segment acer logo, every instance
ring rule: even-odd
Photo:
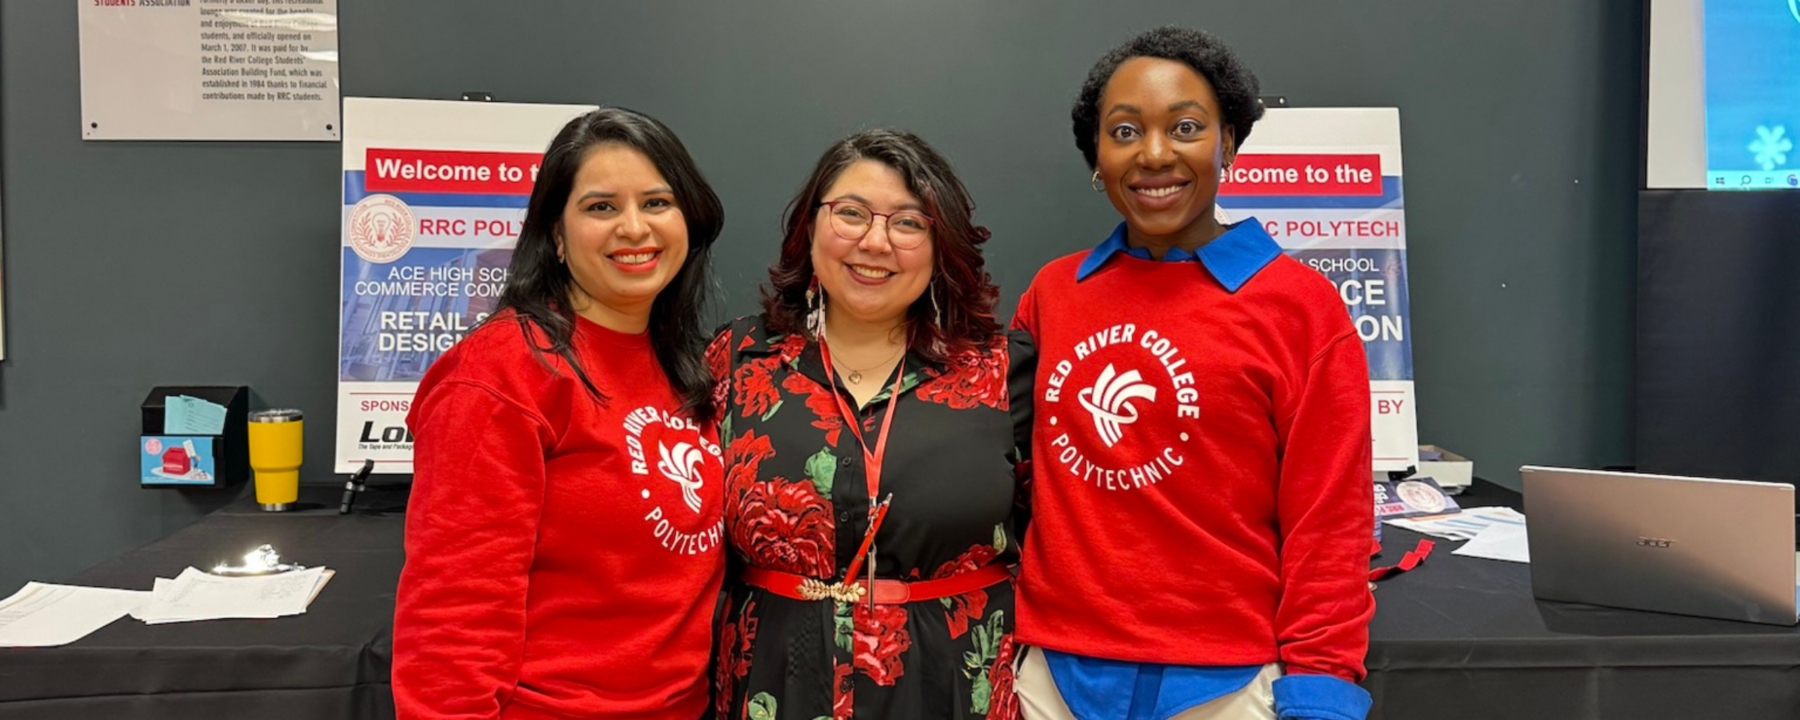
[[[1671,539],[1644,537],[1639,536],[1636,541],[1636,545],[1644,547],[1663,549],[1671,548],[1675,541]]]

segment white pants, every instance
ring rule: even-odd
[[[1191,708],[1174,716],[1171,720],[1276,720],[1273,704],[1272,682],[1282,675],[1277,664],[1267,664],[1250,683],[1240,690]],[[1025,651],[1016,674],[1014,687],[1024,720],[1078,720],[1064,702],[1054,683],[1042,652],[1033,647]]]

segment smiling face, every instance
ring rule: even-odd
[[[1212,214],[1221,171],[1235,154],[1235,137],[1226,125],[1214,89],[1204,77],[1183,62],[1138,56],[1119,65],[1101,95],[1096,164],[1110,202],[1125,219],[1134,238],[1155,239],[1154,244],[1196,247],[1223,232]]]
[[[892,324],[903,319],[909,307],[924,293],[930,280],[933,263],[933,242],[928,228],[923,238],[899,243],[916,247],[897,247],[895,234],[918,232],[916,227],[893,227],[893,223],[911,221],[903,218],[874,218],[860,239],[844,237],[832,217],[833,212],[857,212],[852,208],[821,206],[816,209],[812,228],[811,263],[829,301],[828,311],[835,317],[879,325]],[[924,203],[908,189],[904,178],[896,169],[875,160],[861,159],[848,166],[822,195],[821,203],[856,202],[876,213],[924,212]]]
[[[581,163],[557,228],[557,253],[565,261],[576,284],[570,300],[576,311],[614,330],[641,331],[657,294],[676,276],[688,254],[687,224],[668,182],[643,152],[623,144],[605,144],[592,149]]]

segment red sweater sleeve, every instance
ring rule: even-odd
[[[1362,344],[1353,330],[1337,337],[1312,360],[1285,417],[1278,420],[1282,450],[1277,505],[1280,536],[1281,596],[1275,622],[1279,654],[1289,673],[1328,674],[1356,683],[1365,676],[1364,660],[1368,642],[1367,626],[1375,608],[1367,584],[1367,557],[1373,519],[1372,448],[1368,370]]]
[[[405,527],[406,562],[399,581],[393,636],[392,686],[398,719],[495,718],[517,685],[524,644],[527,588],[545,487],[545,452],[553,438],[540,415],[480,384],[452,379],[432,387],[418,401],[421,421],[415,428],[415,473]]]
[[[1038,335],[1036,305],[1033,291],[1036,285],[1035,280],[1023,293],[1016,307],[1011,324],[1011,329],[1025,331],[1034,341]]]

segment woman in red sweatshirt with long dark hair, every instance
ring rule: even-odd
[[[708,255],[723,225],[723,207],[678,139],[656,119],[609,107],[578,117],[563,128],[546,151],[512,260],[499,311],[434,363],[418,388],[408,421],[416,437],[415,474],[406,527],[407,558],[396,601],[392,684],[399,718],[621,718],[635,720],[692,720],[705,713],[711,620],[722,578],[721,461],[699,314],[708,288]]]

